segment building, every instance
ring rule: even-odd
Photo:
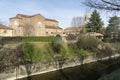
[[[81,32],[86,32],[86,29],[84,25],[83,26],[77,27],[69,27],[65,29],[64,28],[64,32],[66,35],[70,34],[74,34],[75,35],[80,33]]]
[[[69,34],[74,34],[74,35],[79,33],[78,30],[78,28],[76,27],[66,27],[68,28],[64,29],[64,34],[68,35]]]
[[[21,14],[17,14],[16,16],[9,19],[10,23],[10,27],[13,28],[13,36],[51,36],[62,35],[63,31],[62,28],[59,27],[59,22],[53,19],[50,19],[46,18],[40,14],[30,15]]]
[[[87,33],[87,35],[93,36],[97,38],[98,39],[102,40],[104,37],[104,35],[100,33],[94,32],[89,32],[91,33]]]
[[[8,27],[4,25],[0,25],[0,37],[5,37],[12,36],[13,30],[13,29]]]
[[[86,12],[84,15],[84,17],[79,17],[73,18],[72,22],[72,26],[70,27],[66,27],[68,28],[64,29],[64,32],[66,35],[71,34],[79,34],[81,32],[86,32],[87,30],[86,26],[85,28],[86,25],[89,21],[89,19],[87,11]]]

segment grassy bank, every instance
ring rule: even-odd
[[[86,58],[90,56],[94,56],[95,59],[102,59],[104,57],[108,57],[108,58],[115,54],[115,50],[116,51],[118,52],[119,46],[118,46],[115,44],[105,43],[94,37],[88,36],[83,36],[79,37],[77,42],[75,43],[67,43],[52,41],[42,42],[44,41],[29,41],[15,42],[13,41],[5,44],[3,45],[7,47],[5,49],[5,47],[1,49],[0,54],[0,60],[1,58],[0,67],[0,72],[8,71],[7,70],[7,68],[11,67],[9,66],[14,66],[15,69],[21,65],[23,65],[24,66],[29,76],[34,70],[34,68],[31,68],[36,66],[33,64],[40,63],[48,64],[48,68],[49,66],[50,65],[59,66],[59,68],[62,68],[64,64],[79,61],[76,63],[82,63],[83,65],[84,61],[87,62],[86,63],[90,61],[91,60],[90,58],[86,61]],[[13,49],[12,47],[13,45]]]

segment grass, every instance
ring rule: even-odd
[[[48,44],[50,42],[30,42],[33,44],[37,47],[40,48],[44,49],[44,46]]]
[[[49,54],[49,50],[47,53],[47,48],[49,44],[49,42],[30,42],[36,46],[36,49],[37,47],[40,51],[38,54],[38,56],[41,56],[41,61],[47,61],[52,60],[51,56]],[[74,55],[74,53],[71,48],[70,48],[68,44],[64,43],[61,42],[62,47],[65,49],[65,54],[64,52],[65,56],[63,57],[68,58],[75,58],[73,57],[77,55]],[[51,49],[51,48],[50,47],[50,49]]]
[[[15,43],[11,42],[12,43],[8,43],[4,44],[4,48],[14,49],[16,47],[20,44],[22,43],[20,42],[16,43],[15,41]]]
[[[16,47],[22,43],[23,42],[11,42],[4,44],[4,48],[7,48],[12,49]],[[44,47],[47,43],[48,45],[48,42],[29,42],[35,45],[36,47],[44,49]]]
[[[72,59],[75,58],[77,56],[88,56],[93,54],[94,53],[88,50],[81,49],[77,48],[73,43],[73,45],[64,43],[61,42],[61,44],[63,48],[65,51],[63,53],[66,55],[63,57]],[[29,42],[32,43],[34,46],[35,44],[36,50],[38,50],[39,51],[37,57],[39,57],[40,55],[41,60],[39,61],[48,61],[52,59],[49,53],[51,52],[47,51],[47,47],[48,48],[51,50],[53,48],[49,47],[48,46],[50,42],[43,42],[37,41],[39,42],[34,41],[36,42]],[[17,43],[15,43],[11,42],[13,43],[8,43],[4,45],[6,48],[14,48],[18,45],[22,43],[21,42]],[[111,45],[115,45],[111,47],[115,47],[116,46],[119,50],[120,48],[120,44],[119,46],[120,42],[118,45],[118,43],[116,44],[109,44]]]

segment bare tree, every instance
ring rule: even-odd
[[[3,25],[4,24],[1,20],[0,23],[0,25]]]
[[[84,2],[83,3],[87,6],[92,8],[105,10],[110,11],[120,11],[120,0],[84,0]]]
[[[82,25],[84,25],[84,18],[82,17],[73,17],[72,21],[71,22],[71,26],[74,27],[78,27]]]
[[[27,80],[31,80],[30,74],[31,75],[34,71],[35,73],[35,63],[39,61],[41,57],[39,57],[39,51],[33,44],[26,42],[21,45],[23,52],[22,60],[26,70],[27,74]]]
[[[26,36],[34,36],[34,30],[35,30],[34,26],[30,25],[32,24],[26,23],[23,27],[23,35]]]

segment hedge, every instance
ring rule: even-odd
[[[0,42],[6,43],[7,42],[17,42],[28,41],[32,41],[30,42],[35,41],[48,42],[55,41],[56,39],[56,38],[52,36],[47,36],[49,37],[1,37],[1,41]]]

